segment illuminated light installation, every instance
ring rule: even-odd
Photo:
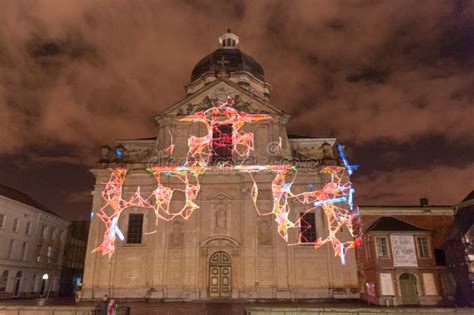
[[[202,137],[190,136],[188,142],[187,166],[208,166],[211,161],[211,157],[223,149],[229,149],[239,158],[248,158],[250,153],[254,150],[254,140],[253,133],[245,133],[239,129],[246,123],[251,123],[263,120],[272,120],[271,116],[263,114],[249,114],[239,111],[233,107],[233,99],[228,96],[227,101],[217,106],[212,107],[205,111],[201,111],[185,117],[180,121],[196,122],[204,124],[207,129],[207,135]],[[225,133],[222,127],[227,127],[231,128],[231,133]]]
[[[122,199],[122,189],[128,169],[121,167],[112,169],[110,179],[106,184],[101,196],[105,203],[96,214],[106,225],[103,242],[92,252],[99,252],[110,257],[114,253],[116,237],[123,241],[124,237],[118,226],[118,221],[122,212],[129,207],[138,207],[151,209],[155,212],[157,225],[159,220],[170,221],[179,217],[187,220],[198,207],[196,200],[201,188],[199,178],[204,173],[224,170],[248,174],[253,182],[250,195],[258,215],[274,215],[278,233],[289,245],[309,244],[302,234],[311,227],[303,220],[304,214],[321,207],[326,215],[328,230],[327,237],[323,239],[321,237],[312,243],[316,249],[325,244],[331,244],[335,253],[344,265],[347,250],[361,244],[361,238],[359,234],[358,209],[353,204],[354,189],[348,178],[357,167],[348,163],[341,145],[338,145],[339,155],[344,166],[325,166],[319,172],[330,179],[323,188],[295,194],[291,189],[297,175],[297,167],[291,164],[277,165],[244,165],[245,161],[254,150],[254,140],[253,133],[246,133],[240,129],[244,124],[273,119],[267,114],[249,114],[239,111],[233,107],[233,100],[229,97],[226,102],[185,117],[182,121],[203,123],[206,127],[208,133],[202,137],[190,136],[188,140],[188,150],[186,162],[182,165],[166,166],[151,166],[147,170],[156,179],[156,188],[147,196],[143,198],[139,187],[129,199]],[[259,173],[273,173],[274,177],[271,183],[273,206],[270,212],[261,211],[257,205],[259,190],[254,175]],[[290,218],[290,203],[297,203],[310,207],[293,222]],[[171,203],[174,194],[179,193],[184,194],[184,205],[179,209],[172,212]],[[161,182],[162,176],[174,177],[181,184],[180,188],[165,187]],[[236,155],[243,162],[234,166],[230,159],[213,161],[213,157],[219,154],[224,157]],[[341,242],[336,235],[345,226],[353,240]],[[300,229],[297,242],[289,243],[289,229]],[[172,155],[174,146],[170,132],[171,143],[164,151]],[[277,146],[281,149],[282,143],[281,137]],[[308,188],[313,188],[314,184],[309,184]],[[151,234],[157,231],[144,233]]]
[[[171,144],[163,151],[169,154],[171,156],[173,153],[175,145],[174,145],[173,141],[173,137],[171,133],[172,132],[168,130],[170,135],[170,142]]]

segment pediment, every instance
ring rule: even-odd
[[[217,193],[210,195],[206,198],[209,200],[230,200],[235,198],[231,195],[221,192],[217,192]]]
[[[207,86],[177,103],[159,115],[159,117],[168,116],[184,116],[205,110],[226,100],[228,96],[232,97],[235,103],[234,107],[239,110],[244,112],[256,114],[257,113],[275,115],[282,115],[283,112],[266,101],[258,98],[236,84],[226,79],[218,79],[207,85]]]

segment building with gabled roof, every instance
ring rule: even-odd
[[[363,245],[357,249],[358,272],[361,297],[371,303],[381,305],[433,305],[442,304],[446,305],[452,302],[454,291],[454,284],[444,262],[444,253],[438,253],[440,244],[434,241],[433,234],[438,234],[447,228],[452,220],[453,207],[443,206],[429,206],[426,201],[418,206],[361,206],[360,211],[364,237]],[[439,224],[444,226],[440,228]]]

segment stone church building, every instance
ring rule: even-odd
[[[252,177],[236,170],[208,172],[200,176],[200,190],[194,202],[199,207],[188,217],[177,216],[170,220],[158,220],[153,210],[140,207],[129,207],[122,212],[116,224],[117,229],[123,233],[123,240],[116,240],[112,256],[92,253],[109,233],[99,216],[100,209],[104,206],[104,190],[114,168],[121,167],[128,171],[121,192],[124,200],[140,194],[146,197],[156,188],[156,179],[146,170],[152,165],[180,165],[186,160],[190,135],[203,135],[206,127],[197,123],[181,120],[186,116],[205,110],[231,97],[237,110],[251,114],[266,114],[272,118],[243,125],[242,130],[253,133],[254,147],[245,165],[273,165],[289,163],[295,166],[298,172],[292,187],[295,193],[321,188],[329,179],[318,171],[325,165],[339,165],[334,138],[310,138],[287,135],[286,124],[291,117],[270,102],[271,86],[266,80],[261,65],[238,48],[239,38],[229,31],[219,38],[220,47],[197,63],[192,71],[191,80],[186,86],[186,97],[156,116],[157,136],[145,139],[119,140],[116,148],[103,147],[101,159],[97,167],[91,170],[97,180],[93,193],[93,208],[82,291],[83,299],[98,299],[105,294],[117,298],[181,300],[226,299],[346,299],[359,297],[355,256],[353,250],[347,251],[344,266],[329,243],[315,249],[312,243],[319,238],[327,238],[330,223],[320,207],[305,215],[305,227],[290,229],[287,243],[279,234],[274,215],[258,215],[252,199]],[[255,173],[253,177],[259,188],[258,207],[261,212],[272,212],[272,182],[274,175],[270,173]],[[304,205],[290,202],[290,217],[294,220],[305,210]],[[185,201],[184,194],[176,192],[170,206],[179,209]],[[336,231],[340,240],[352,239],[346,228]],[[179,185],[174,177],[162,177],[162,185]],[[228,162],[239,164],[241,155],[224,156]]]

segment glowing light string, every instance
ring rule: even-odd
[[[328,229],[326,238],[320,237],[312,243],[315,249],[329,243],[333,248],[335,255],[339,257],[344,265],[347,250],[361,243],[358,226],[358,209],[353,204],[354,189],[348,178],[357,166],[348,164],[342,146],[338,144],[339,154],[344,166],[327,166],[320,169],[321,174],[329,177],[329,181],[320,189],[295,194],[291,190],[297,175],[296,165],[243,165],[234,165],[229,157],[236,157],[244,162],[254,150],[254,135],[240,130],[244,124],[273,119],[267,114],[249,114],[239,111],[233,107],[233,100],[229,97],[226,102],[185,117],[182,121],[202,123],[206,126],[207,133],[204,137],[189,136],[186,162],[182,165],[162,166],[151,166],[147,170],[155,178],[156,188],[144,198],[139,187],[130,198],[124,200],[122,188],[128,171],[125,167],[112,168],[110,178],[101,194],[104,204],[97,212],[97,216],[106,226],[103,242],[92,252],[99,252],[110,257],[114,253],[116,237],[124,241],[123,233],[119,230],[119,219],[122,212],[131,207],[137,207],[154,210],[157,225],[160,219],[167,222],[179,217],[187,220],[198,207],[196,200],[201,188],[199,180],[200,176],[207,172],[226,171],[248,174],[253,183],[250,196],[258,215],[273,215],[277,224],[277,233],[290,245],[308,244],[308,239],[303,234],[312,227],[303,219],[306,213],[322,208],[326,217]],[[262,211],[258,206],[259,188],[254,176],[259,173],[270,173],[274,175],[271,185],[273,205],[270,211]],[[295,221],[291,220],[291,206],[294,202],[309,207]],[[173,211],[171,207],[171,202],[176,194],[184,194],[184,203],[181,208]],[[337,236],[342,227],[346,227],[352,239],[341,243]],[[292,228],[299,230],[297,242],[289,243],[289,232]],[[163,176],[172,178],[180,185],[164,186],[161,181]],[[171,155],[174,149],[173,138],[170,132],[171,144],[164,150]],[[212,161],[216,155],[228,157],[222,161]],[[282,141],[279,137],[278,148],[282,148]],[[310,183],[309,188],[315,187]],[[144,233],[151,234],[157,231]]]
[[[170,145],[163,151],[169,154],[171,156],[173,153],[175,146],[175,144],[173,142],[173,138],[172,134],[170,130],[168,130],[170,137]]]

